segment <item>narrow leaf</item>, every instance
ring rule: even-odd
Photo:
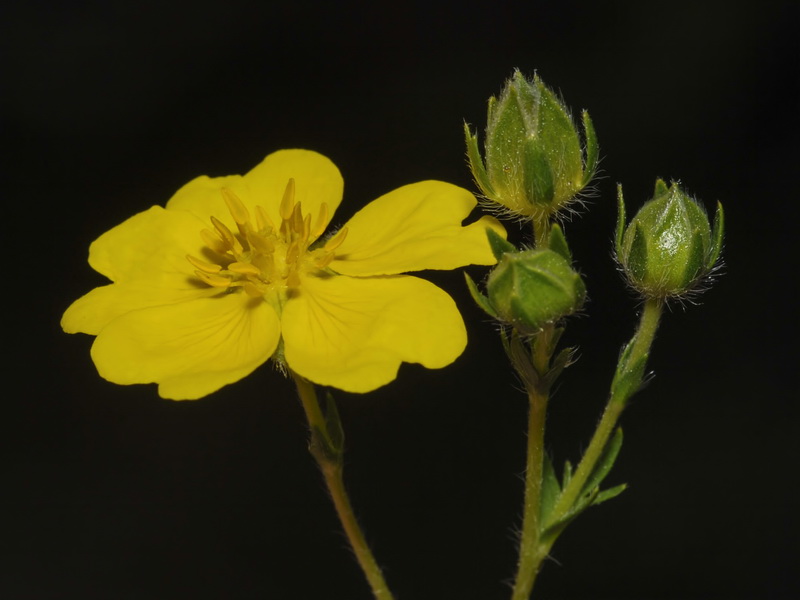
[[[584,487],[584,494],[591,493],[598,488],[610,471],[620,451],[623,439],[622,429],[618,428],[613,436],[608,442]]]
[[[547,519],[552,511],[557,499],[561,493],[561,489],[550,458],[545,454],[544,458],[542,480],[542,485],[540,499],[540,523],[546,523]]]
[[[602,491],[601,490],[593,500],[592,505],[597,505],[601,503],[611,499],[619,495],[627,488],[627,484],[621,484]]]
[[[622,246],[626,223],[626,210],[623,196],[622,185],[618,183],[617,191],[618,209],[618,213],[616,226],[615,245],[615,250],[618,260],[622,260]]]
[[[582,120],[584,129],[586,149],[585,150],[585,164],[582,185],[586,187],[596,173],[599,160],[599,145],[594,127],[588,112],[584,110],[582,113]]]
[[[710,269],[716,264],[721,254],[723,245],[724,233],[724,213],[722,204],[718,201],[712,235],[712,242],[709,255],[705,266]]]

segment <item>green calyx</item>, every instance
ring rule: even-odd
[[[631,285],[645,297],[654,298],[679,297],[697,289],[698,285],[719,260],[724,232],[724,213],[719,203],[713,229],[704,208],[688,195],[674,181],[669,187],[661,180],[657,180],[653,198],[645,204],[626,227],[625,222],[625,208],[621,186],[618,190],[619,212],[616,239],[616,251],[617,257]]]
[[[486,198],[506,208],[510,213],[523,218],[550,217],[569,204],[590,181],[596,170],[598,159],[597,139],[588,113],[584,112],[582,118],[585,135],[585,151],[578,131],[567,109],[554,93],[536,76],[528,81],[519,71],[515,71],[498,98],[489,99],[485,147],[485,161],[481,157],[476,136],[465,126],[468,159],[475,180]]]
[[[504,253],[489,277],[487,283],[487,299],[497,318],[511,324],[522,333],[536,333],[546,324],[553,322],[580,309],[585,299],[586,291],[583,281],[561,254],[548,249]]]

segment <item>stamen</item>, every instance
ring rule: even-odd
[[[300,255],[300,250],[299,245],[297,241],[293,241],[289,246],[286,253],[286,265],[294,265],[297,261]]]
[[[228,229],[226,225],[213,216],[211,216],[210,219],[224,241],[235,254],[240,254],[243,250],[241,245],[230,230]]]
[[[315,262],[316,266],[320,269],[324,269],[328,267],[335,257],[335,253],[333,252],[326,253],[319,259]]]
[[[227,269],[232,272],[239,274],[246,275],[253,275],[257,276],[261,274],[261,272],[258,268],[253,265],[249,263],[235,262],[228,265]]]
[[[259,297],[263,296],[264,292],[257,287],[256,285],[249,281],[247,281],[242,286],[244,290],[249,296],[254,297]]]
[[[323,202],[320,206],[319,211],[317,218],[316,224],[312,231],[312,236],[308,239],[312,240],[316,240],[324,231],[327,225],[328,217],[328,206],[326,202]]]
[[[304,244],[308,243],[310,237],[311,227],[311,215],[307,214],[303,221],[302,233],[302,237]]]
[[[326,251],[332,252],[341,246],[347,237],[348,229],[344,227],[330,240],[326,243],[324,247]]]
[[[286,221],[290,219],[294,207],[295,187],[295,179],[290,178],[285,189],[282,201],[280,205],[279,212],[282,219]]]
[[[201,271],[206,273],[215,274],[220,272],[222,267],[219,265],[207,262],[189,255],[186,255],[186,259],[195,267]]]
[[[259,231],[262,232],[266,230],[275,230],[274,224],[263,207],[260,205],[255,206],[256,214],[256,223]]]
[[[222,188],[222,192],[224,200],[234,221],[239,225],[243,225],[249,221],[250,217],[249,211],[236,194],[227,188]]]
[[[228,278],[223,276],[206,273],[197,269],[195,273],[199,278],[212,287],[227,288],[231,285],[232,281]]]
[[[301,205],[299,201],[294,207],[291,217],[291,228],[294,233],[299,234],[303,233],[303,221]]]
[[[207,246],[215,252],[222,254],[227,253],[229,249],[223,240],[216,234],[210,230],[206,229],[200,230],[200,237]]]
[[[299,275],[297,271],[292,271],[288,276],[286,282],[288,287],[296,288],[300,286],[300,280]]]

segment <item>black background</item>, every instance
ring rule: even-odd
[[[542,76],[574,109],[589,108],[600,138],[603,175],[588,211],[565,227],[591,296],[585,315],[571,323],[567,342],[580,345],[580,361],[568,371],[551,406],[547,446],[559,461],[579,458],[602,406],[618,349],[634,327],[637,302],[620,282],[610,255],[616,181],[624,183],[630,211],[649,197],[656,176],[679,179],[709,207],[723,200],[729,220],[724,274],[699,305],[668,313],[651,358],[656,379],[624,416],[626,442],[610,483],[630,483],[623,496],[584,515],[559,541],[537,584],[539,599],[797,598],[797,469],[800,426],[795,387],[795,240],[798,166],[798,14],[796,2],[500,2],[496,3],[234,2],[25,2],[1,9],[5,348],[0,523],[0,598],[149,599],[370,598],[369,591],[347,548],[307,447],[303,415],[290,383],[269,366],[203,400],[178,404],[158,399],[154,386],[117,387],[98,378],[89,357],[90,337],[61,334],[58,319],[70,302],[104,280],[85,264],[89,242],[130,215],[167,200],[178,187],[197,175],[243,174],[276,148],[300,147],[318,150],[338,163],[346,182],[338,224],[371,199],[402,184],[433,177],[472,187],[463,152],[462,121],[485,126],[485,103],[516,67]],[[514,532],[520,519],[526,410],[491,324],[470,304],[459,272],[429,274],[456,298],[468,323],[470,345],[456,364],[438,372],[404,365],[397,382],[366,396],[337,393],[347,435],[347,483],[368,537],[399,600],[506,598],[515,560]]]

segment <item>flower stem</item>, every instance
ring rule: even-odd
[[[549,399],[549,389],[541,384],[542,379],[548,372],[553,349],[552,344],[554,329],[553,324],[547,324],[534,340],[531,355],[531,363],[538,377],[538,381],[527,381],[523,373],[519,372],[527,388],[529,403],[527,455],[523,517],[517,573],[512,594],[512,600],[527,600],[530,595],[535,579],[544,556],[541,552],[540,535],[542,528],[540,521],[544,458],[544,442],[546,411]]]
[[[296,384],[298,394],[307,417],[311,434],[310,450],[320,467],[340,521],[357,560],[368,581],[376,600],[392,600],[393,596],[386,583],[382,573],[366,541],[363,533],[357,521],[343,482],[342,446],[336,441],[336,433],[330,430],[329,421],[321,410],[314,385],[292,371],[292,376]]]
[[[539,534],[541,530],[540,517],[543,473],[545,416],[549,394],[542,394],[534,389],[529,391],[529,401],[528,438],[524,509],[517,573],[512,594],[512,600],[525,600],[529,597],[542,560],[545,556],[540,556]]]
[[[562,492],[551,513],[549,523],[557,523],[567,516],[584,491],[584,486],[606,446],[626,405],[628,397],[619,397],[612,394],[588,447],[568,485]],[[640,324],[633,338],[631,351],[626,361],[626,365],[636,365],[639,360],[648,353],[653,342],[663,309],[663,301],[659,299],[648,299],[645,303],[640,318]],[[556,540],[554,535],[550,545]]]

